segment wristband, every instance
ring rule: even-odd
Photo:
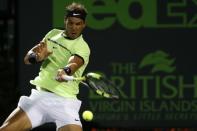
[[[34,64],[38,61],[36,60],[37,54],[33,52],[31,52],[31,55],[30,53],[28,59],[29,63]]]
[[[69,75],[71,74],[71,68],[69,67],[65,67],[63,68],[66,74]]]

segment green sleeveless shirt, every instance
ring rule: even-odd
[[[46,89],[64,97],[76,98],[76,96],[79,92],[79,82],[73,81],[63,82],[59,82],[55,80],[55,76],[57,75],[57,70],[66,66],[69,58],[73,55],[77,55],[83,58],[84,62],[84,65],[77,70],[74,74],[73,76],[76,77],[81,77],[89,61],[90,50],[88,45],[84,40],[82,36],[82,35],[77,38],[73,40],[72,40],[65,38],[64,30],[53,29],[48,33],[46,35],[42,41],[46,40],[47,42],[47,46],[48,50],[53,52],[52,54],[48,56],[48,58],[44,60],[41,66],[39,74],[35,79],[30,81],[31,84],[35,85],[38,90]],[[49,37],[52,40],[57,41],[60,45],[54,43],[48,40]],[[65,46],[68,50],[64,49]]]

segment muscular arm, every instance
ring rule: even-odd
[[[65,66],[69,68],[70,68],[71,71],[70,74],[67,74],[68,75],[73,75],[84,63],[83,58],[79,57],[81,56],[74,55],[70,57],[67,65]],[[60,76],[65,75],[66,75],[66,72],[65,73],[64,69],[59,69],[57,75],[57,79],[55,80],[62,82],[60,81],[64,81],[66,80],[62,80],[64,79]]]
[[[76,55],[72,55],[74,56],[71,56],[68,62],[68,65],[65,67],[69,67],[71,70],[71,74],[70,75],[74,74],[76,70],[78,70],[84,63],[83,59],[80,57]]]

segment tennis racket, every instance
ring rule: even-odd
[[[83,84],[89,87],[96,93],[101,96],[102,96],[106,98],[110,98],[119,99],[119,94],[120,94],[119,90],[110,80],[105,77],[101,75],[96,73],[91,72],[89,73],[88,73],[82,77],[77,78],[72,76],[64,75],[63,74],[63,79],[67,80],[68,81],[79,81]]]

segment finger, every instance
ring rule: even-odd
[[[57,76],[60,77],[59,80],[64,80],[62,76],[66,74],[65,73],[63,69],[59,69],[57,73]]]
[[[64,82],[62,81],[66,82],[68,81],[64,79],[63,76],[64,75],[61,75],[60,80],[60,81]]]
[[[53,52],[52,51],[48,51],[47,54],[47,56],[51,55]]]
[[[57,77],[56,75],[55,80],[59,81],[60,77],[58,75]]]
[[[47,41],[48,40],[44,39],[44,43],[47,43]]]
[[[38,44],[37,45],[35,49],[36,51],[40,51],[41,49],[41,44],[40,43]]]
[[[38,44],[34,47],[34,51],[38,51],[39,49],[39,44]]]
[[[61,82],[66,81],[60,76],[56,76],[55,79],[56,80],[59,82]]]
[[[38,53],[42,52],[40,51],[42,50],[40,45],[38,45],[37,50]]]
[[[47,39],[44,39],[44,43],[47,43]]]
[[[47,43],[46,45],[46,41],[42,41],[40,42],[42,46],[42,47],[46,47]]]
[[[43,48],[45,47],[45,43],[44,42],[40,42],[40,48],[44,49]]]
[[[58,69],[57,76],[59,78],[60,78],[62,74],[63,73],[59,70]]]
[[[46,48],[46,44],[42,42],[43,43],[40,43],[38,48],[39,52],[42,52],[44,48],[45,49]]]
[[[38,51],[37,56],[37,61],[41,61],[41,55]]]

